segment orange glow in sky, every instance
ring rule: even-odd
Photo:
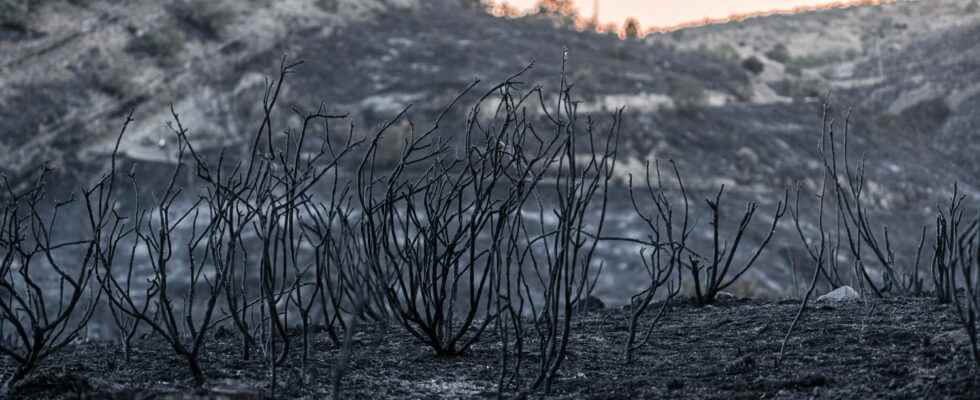
[[[631,16],[638,18],[644,28],[657,27],[666,27],[703,20],[706,18],[719,19],[735,14],[744,14],[777,10],[788,10],[798,7],[812,7],[838,2],[825,0],[599,0],[600,10],[600,23],[614,22],[621,25],[626,18]],[[574,0],[581,16],[592,17],[595,0]],[[531,9],[538,0],[503,0],[506,2],[521,9]]]

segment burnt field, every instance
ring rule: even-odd
[[[572,9],[545,7],[527,14],[501,13],[477,0],[134,1],[120,8],[115,0],[0,1],[0,398],[367,398],[718,398],[979,398],[980,226],[976,129],[980,85],[975,84],[980,1],[947,0],[828,10],[794,17],[773,16],[643,37],[635,24],[628,34],[586,25]]]
[[[796,301],[766,302],[733,298],[705,308],[682,302],[672,305],[653,333],[649,346],[637,352],[632,363],[626,363],[621,350],[628,331],[628,311],[619,309],[587,311],[574,320],[569,355],[550,395],[536,394],[531,398],[573,399],[664,398],[691,399],[905,398],[966,399],[980,396],[980,386],[971,357],[960,349],[968,340],[949,305],[940,305],[929,299],[900,297],[882,300],[859,300],[846,303],[819,303],[804,317],[780,358],[779,347],[799,306]],[[53,358],[20,388],[16,397],[36,399],[79,398],[197,398],[228,399],[281,398],[330,398],[335,368],[345,352],[322,333],[313,334],[308,373],[300,370],[300,355],[294,352],[280,371],[280,386],[272,391],[268,384],[270,370],[262,359],[242,360],[238,341],[226,331],[218,330],[202,352],[202,361],[209,366],[209,384],[197,389],[166,344],[148,337],[137,341],[130,362],[125,361],[116,342],[74,343]],[[353,337],[350,360],[339,387],[344,398],[365,399],[428,398],[497,398],[500,379],[500,336],[491,330],[465,357],[438,357],[396,326],[367,325]],[[529,379],[541,354],[532,340],[525,349],[523,373],[504,376],[508,385]],[[289,340],[299,347],[302,335],[292,331]]]

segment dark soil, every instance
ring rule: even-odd
[[[585,314],[576,321],[570,352],[550,398],[794,399],[799,398],[980,398],[980,383],[968,351],[969,344],[951,306],[938,305],[933,299],[897,298],[835,305],[819,304],[810,308],[792,338],[781,366],[775,366],[780,342],[798,308],[798,303],[733,300],[707,308],[684,304],[675,305],[657,328],[651,344],[637,352],[634,363],[624,364],[621,349],[628,327],[623,310],[606,310]],[[204,390],[194,390],[186,368],[161,341],[151,336],[139,341],[131,362],[125,363],[119,345],[101,342],[79,343],[48,360],[42,369],[16,388],[15,398],[271,398],[269,370],[261,358],[243,362],[235,336],[227,332],[218,332],[204,359],[210,384]],[[397,327],[382,328],[370,328],[356,336],[352,368],[342,380],[344,397],[370,399],[399,398],[496,398],[499,343],[492,331],[464,357],[438,358]],[[341,351],[323,334],[317,334],[313,343],[309,378],[305,383],[299,371],[301,336],[294,337],[290,364],[279,371],[275,398],[330,398],[332,366]],[[536,345],[530,342],[522,376],[528,381],[535,375]]]

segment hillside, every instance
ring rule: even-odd
[[[582,101],[578,109],[601,120],[620,107],[626,107],[619,183],[649,160],[677,160],[697,203],[724,184],[733,198],[732,210],[742,209],[741,201],[759,201],[762,213],[770,213],[784,189],[798,182],[813,190],[822,169],[818,156],[823,93],[833,90],[830,102],[838,113],[853,106],[851,153],[867,156],[868,191],[876,213],[895,235],[894,245],[903,259],[909,256],[922,224],[933,218],[933,205],[949,197],[954,181],[975,200],[980,198],[980,162],[973,157],[980,144],[974,139],[980,123],[980,70],[975,39],[980,32],[980,11],[972,10],[968,0],[909,1],[887,6],[839,9],[791,16],[774,16],[655,35],[640,42],[557,27],[552,21],[534,16],[503,20],[449,1],[373,0],[258,0],[199,3],[179,1],[52,0],[23,11],[23,18],[0,23],[0,173],[23,178],[44,163],[55,170],[66,188],[91,179],[102,169],[123,115],[135,106],[137,122],[125,137],[122,152],[132,164],[151,166],[171,161],[175,151],[165,126],[172,102],[199,148],[233,148],[254,131],[266,82],[284,54],[307,62],[290,80],[284,93],[287,104],[312,107],[323,102],[330,112],[350,113],[352,123],[369,131],[411,104],[411,118],[424,126],[471,81],[479,78],[486,88],[535,61],[527,80],[551,94],[558,86],[563,46],[570,52],[569,77]],[[791,291],[789,264],[804,261],[793,227],[786,223],[741,292],[779,295]],[[609,247],[601,254],[612,272],[600,280],[596,295],[615,304],[623,302],[622,279],[637,269],[633,247]],[[614,206],[615,235],[637,235],[637,221],[627,220],[628,202]],[[757,75],[743,64],[751,56],[764,65]],[[764,232],[751,231],[746,241],[758,242]],[[787,52],[771,51],[781,43]],[[815,211],[805,210],[811,222]]]

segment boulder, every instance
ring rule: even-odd
[[[729,301],[734,301],[738,299],[735,295],[729,292],[721,291],[715,295],[715,300],[718,301],[724,302]]]
[[[861,295],[855,290],[849,286],[843,286],[821,296],[817,300],[817,302],[844,302],[857,300],[861,298]]]

